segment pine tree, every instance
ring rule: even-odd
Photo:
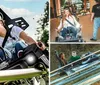
[[[46,7],[44,9],[44,13],[40,19],[40,20],[37,21],[37,23],[41,26],[37,28],[37,34],[35,35],[38,35],[38,40],[42,41],[46,46],[48,46],[49,34],[49,30],[48,32],[49,28],[48,30],[49,26],[49,2],[47,0],[46,5]]]

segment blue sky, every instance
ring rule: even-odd
[[[0,5],[3,5],[10,8],[22,8],[29,9],[27,10],[37,13],[35,14],[39,13],[42,13],[45,5],[45,2],[49,0],[0,0]]]
[[[1,0],[0,3],[0,9],[1,7],[3,11],[6,12],[9,17],[13,19],[13,18],[22,17],[29,23],[29,26],[25,31],[28,35],[35,39],[37,38],[35,34],[36,34],[36,28],[39,27],[38,23],[36,22],[40,19],[41,15],[42,13],[43,15],[46,1],[49,1],[47,0]],[[34,21],[33,19],[34,17]]]

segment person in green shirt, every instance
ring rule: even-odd
[[[73,62],[81,58],[80,57],[80,56],[77,55],[76,51],[72,51],[72,56],[70,58],[70,62]]]

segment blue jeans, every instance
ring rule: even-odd
[[[97,33],[100,26],[100,17],[96,18],[94,18],[94,22],[93,35],[93,39],[97,39]]]
[[[68,33],[68,32],[72,32],[73,36],[76,37],[77,33],[76,28],[72,27],[66,27],[68,28],[63,28],[63,29],[60,33],[61,36],[65,38]]]
[[[0,64],[1,62],[6,60],[5,54],[3,49],[0,48]]]
[[[18,56],[17,55],[19,51],[24,49],[24,48],[20,43],[16,43],[15,46],[15,51],[12,55],[12,59],[10,58],[8,57],[10,56],[5,56],[5,55],[2,49],[0,49],[0,62],[2,62],[6,60],[13,60],[11,61],[18,59]]]
[[[16,43],[15,46],[15,53],[13,53],[12,61],[13,60],[14,60],[18,59],[18,55],[17,55],[19,51],[24,49],[20,43]]]

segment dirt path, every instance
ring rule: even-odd
[[[90,21],[90,15],[85,15],[87,16],[83,16],[79,17],[79,21],[82,26],[82,34],[85,41],[90,42],[91,42],[90,39],[92,37],[93,29],[93,22]],[[98,36],[97,40],[98,38],[97,42],[100,42],[100,32],[99,34],[100,30],[99,28],[98,32]]]

